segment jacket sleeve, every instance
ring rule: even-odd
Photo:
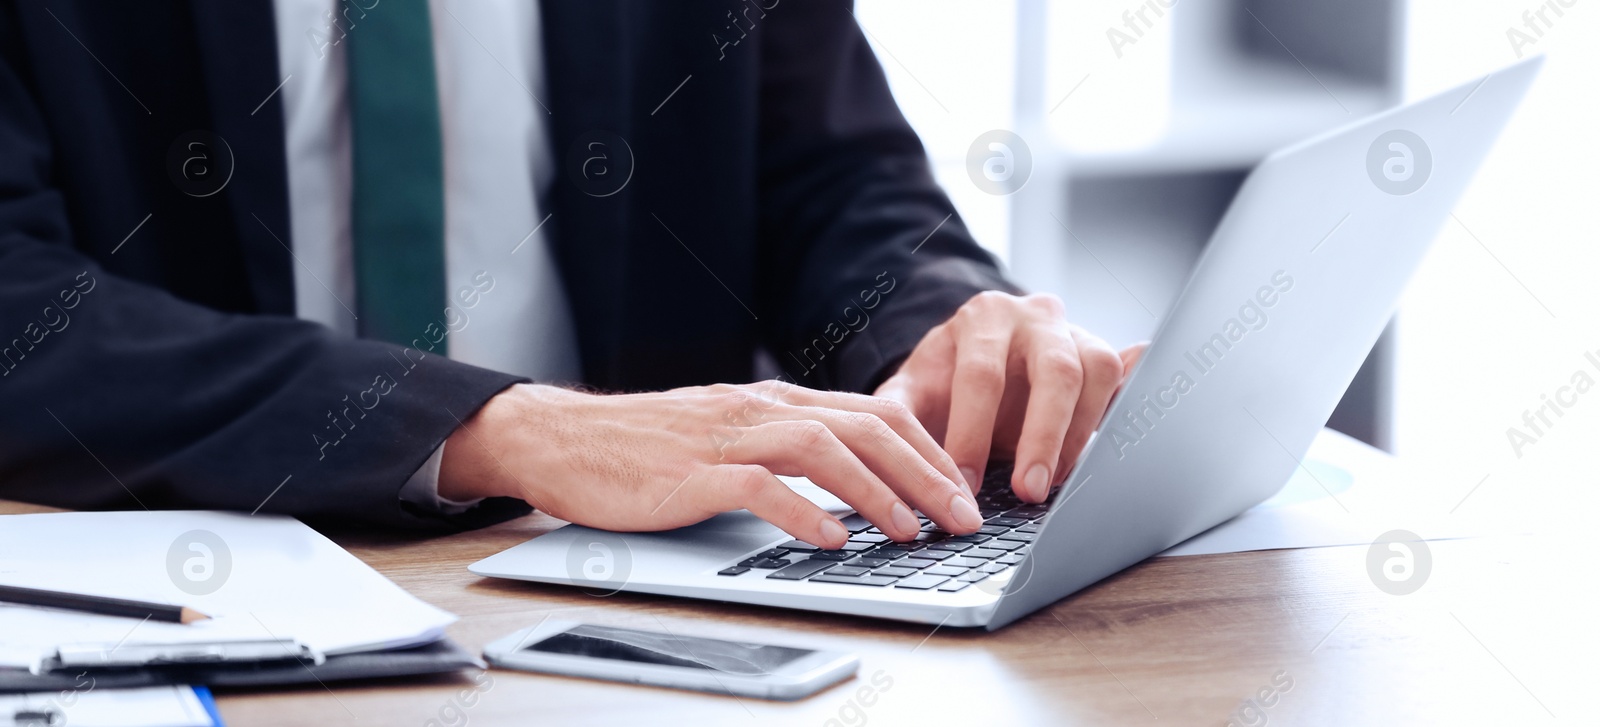
[[[925,334],[972,296],[986,290],[1020,291],[1002,276],[994,259],[974,241],[942,189],[933,180],[924,148],[894,102],[882,70],[856,22],[849,1],[809,0],[777,5],[763,22],[760,53],[759,152],[761,265],[763,309],[783,311],[782,319],[767,331],[780,366],[797,384],[867,392],[891,374]]]
[[[400,488],[458,424],[517,377],[459,364],[418,350],[334,336],[325,327],[288,317],[224,313],[174,297],[161,289],[110,275],[91,258],[76,251],[64,197],[52,184],[51,138],[34,99],[4,55],[0,53],[0,497],[76,509],[198,508],[283,513],[309,518],[410,527],[471,526],[527,512],[519,503],[495,500],[455,518],[401,505]]]

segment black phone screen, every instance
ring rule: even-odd
[[[627,662],[656,664],[708,670],[737,675],[766,675],[814,651],[771,645],[742,643],[696,637],[689,637],[596,625],[579,625],[525,647],[525,651],[571,655]]]

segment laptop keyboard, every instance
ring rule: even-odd
[[[1043,522],[1055,493],[1043,504],[1027,504],[1016,497],[1010,485],[1012,465],[995,463],[988,469],[977,502],[985,524],[976,533],[960,536],[947,533],[921,515],[922,531],[913,542],[895,543],[862,516],[853,514],[840,519],[851,535],[843,549],[825,551],[798,540],[756,553],[719,572],[722,577],[764,577],[772,579],[879,587],[892,587],[926,591],[955,592],[992,577],[1007,573],[1023,560]]]

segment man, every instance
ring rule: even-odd
[[[223,508],[399,526],[479,526],[538,508],[577,523],[623,530],[671,528],[744,507],[814,544],[838,547],[848,537],[839,522],[785,488],[773,475],[808,475],[899,540],[916,534],[915,509],[957,533],[980,526],[973,496],[991,456],[1016,458],[1012,487],[1034,502],[1062,479],[1103,413],[1127,363],[1101,341],[1068,324],[1057,299],[1020,296],[974,242],[929,174],[923,149],[896,107],[847,2],[729,2],[326,0],[157,1],[125,4],[14,1],[0,7],[0,495],[73,508]],[[753,383],[761,356],[781,367],[780,380]]]

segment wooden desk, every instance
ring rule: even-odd
[[[801,702],[778,703],[497,670],[454,677],[225,694],[218,701],[228,725],[394,725],[723,724],[746,725],[1228,724],[1593,724],[1591,668],[1574,657],[1599,653],[1591,629],[1574,630],[1600,612],[1588,585],[1594,569],[1575,574],[1549,555],[1547,540],[1516,538],[1432,543],[1433,573],[1420,592],[1398,597],[1379,592],[1367,576],[1364,546],[1157,559],[1142,564],[994,634],[744,606],[624,594],[599,599],[569,588],[477,578],[465,565],[545,531],[558,522],[537,515],[484,530],[431,539],[335,534],[341,544],[419,597],[462,616],[449,634],[470,650],[549,615],[651,629],[854,651],[863,658],[859,677]],[[46,510],[0,501],[0,514]],[[1266,687],[1277,696],[1240,707]]]

